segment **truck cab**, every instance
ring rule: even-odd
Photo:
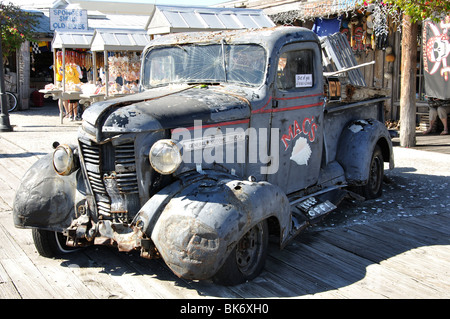
[[[322,42],[311,30],[295,27],[276,27],[264,29],[173,34],[152,40],[142,54],[140,93],[94,104],[84,112],[77,145],[56,145],[54,152],[40,159],[26,174],[17,192],[14,207],[14,223],[19,228],[32,228],[37,251],[47,257],[73,248],[95,244],[115,245],[120,251],[140,250],[143,258],[161,258],[176,275],[188,279],[211,279],[220,284],[233,285],[253,279],[262,271],[267,253],[269,234],[278,235],[281,249],[302,231],[333,211],[346,196],[373,198],[381,196],[384,162],[393,166],[392,144],[383,119],[383,95],[370,96],[360,101],[347,101],[335,94],[336,82],[345,90],[347,83],[338,77],[333,82],[324,76]]]

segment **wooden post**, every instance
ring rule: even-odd
[[[97,83],[97,74],[96,57],[96,51],[92,51],[92,58],[93,64],[92,62],[93,78],[93,84],[96,85]]]
[[[18,63],[17,66],[18,67],[17,74],[17,80],[18,88],[17,92],[18,102],[21,110],[28,110],[30,107],[29,103],[30,83],[30,50],[29,52],[30,42],[25,40],[16,51]]]
[[[3,63],[3,57],[1,39],[0,40],[0,132],[8,132],[13,130],[9,120],[9,113],[5,92],[5,84],[4,80]]]
[[[401,83],[400,106],[400,145],[403,147],[412,147],[416,145],[415,131],[416,129],[416,90],[417,48],[418,44],[417,41],[418,27],[417,23],[413,23],[410,16],[403,15],[402,47],[401,68]]]

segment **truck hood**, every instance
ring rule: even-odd
[[[109,134],[114,133],[138,132],[194,126],[194,120],[201,120],[203,125],[248,118],[250,114],[250,102],[242,96],[213,87],[205,88],[190,86],[178,86],[174,88],[158,88],[140,93],[94,104],[83,113],[83,128],[89,132],[88,127],[95,128],[97,139],[101,138],[99,133]]]

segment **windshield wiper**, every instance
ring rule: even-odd
[[[220,85],[220,82],[216,82],[200,81],[195,81],[191,82],[186,82],[187,84],[192,85]]]

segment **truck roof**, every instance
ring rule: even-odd
[[[216,43],[220,43],[224,39],[227,44],[250,43],[260,44],[266,47],[276,46],[279,41],[283,42],[280,45],[286,44],[291,42],[306,41],[312,41],[320,43],[317,35],[310,30],[302,27],[280,26],[257,29],[231,30],[200,32],[174,33],[153,39],[147,47],[188,44],[195,43],[201,43],[205,44]]]

